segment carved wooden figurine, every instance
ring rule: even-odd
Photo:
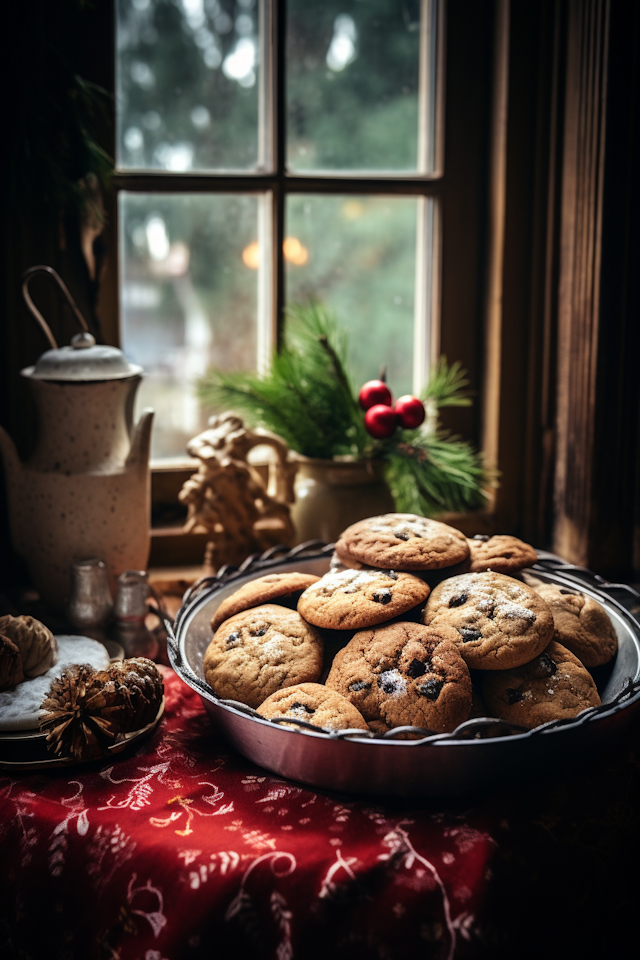
[[[180,501],[189,507],[185,530],[189,532],[205,532],[212,536],[206,547],[205,567],[212,572],[224,563],[238,564],[247,556],[279,543],[291,544],[294,534],[288,506],[294,502],[293,486],[297,464],[289,459],[288,447],[281,438],[265,431],[250,431],[239,417],[227,412],[209,419],[209,428],[187,443],[187,453],[200,460],[199,470],[183,485],[179,495]],[[270,465],[269,492],[259,472],[247,460],[248,452],[257,445],[269,445],[276,453],[276,463]]]

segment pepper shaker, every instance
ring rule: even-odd
[[[128,570],[119,575],[117,583],[117,591],[114,609],[116,620],[113,637],[124,647],[125,657],[145,657],[152,660],[158,655],[158,640],[145,626],[145,618],[148,612],[147,602],[150,592],[146,571]]]

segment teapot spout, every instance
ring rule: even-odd
[[[149,460],[151,432],[154,415],[154,409],[145,409],[142,414],[134,430],[130,452],[126,462],[126,467],[130,469],[139,469],[146,472]]]
[[[8,482],[13,482],[19,475],[22,469],[22,464],[19,458],[14,442],[6,431],[0,426],[0,451],[3,458],[6,477]]]

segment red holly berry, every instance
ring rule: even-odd
[[[392,402],[392,396],[386,384],[381,380],[372,380],[365,383],[362,387],[359,394],[359,402],[363,410],[369,410],[373,405],[380,404],[391,407]]]
[[[376,439],[382,440],[391,436],[395,430],[397,425],[397,416],[393,408],[387,405],[379,403],[372,406],[367,410],[364,420],[365,428],[370,435]]]
[[[395,407],[395,411],[402,427],[406,429],[413,429],[418,427],[425,419],[425,409],[421,399],[411,395],[406,395],[399,398],[396,402]]]

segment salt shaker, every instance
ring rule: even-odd
[[[148,612],[147,601],[150,591],[145,571],[127,570],[118,577],[116,598],[114,609],[116,620],[113,637],[124,647],[125,657],[145,657],[152,660],[158,655],[158,641],[145,625],[145,618]]]
[[[105,639],[107,625],[112,615],[113,605],[108,582],[107,566],[101,559],[92,558],[73,563],[71,567],[71,588],[65,611],[67,619],[80,634],[101,641]]]

